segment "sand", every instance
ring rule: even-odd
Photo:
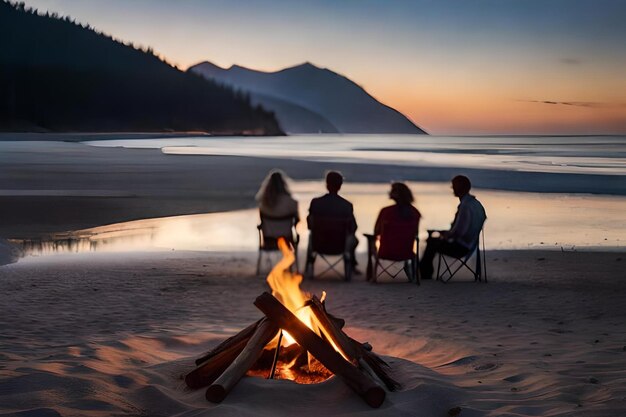
[[[389,394],[381,409],[371,409],[336,377],[315,387],[246,377],[220,406],[205,401],[203,390],[188,391],[181,377],[193,368],[194,358],[261,316],[252,303],[267,288],[263,276],[254,276],[256,253],[248,251],[232,252],[188,251],[74,254],[29,258],[0,268],[0,416],[165,416],[332,415],[445,416],[458,406],[462,416],[617,416],[626,414],[626,310],[625,251],[619,247],[610,252],[587,252],[579,248],[562,251],[488,251],[489,284],[474,284],[467,276],[449,284],[429,281],[418,287],[401,280],[370,285],[361,277],[348,284],[334,277],[304,282],[305,289],[316,294],[328,291],[328,311],[347,320],[347,332],[358,340],[371,342],[376,352],[387,358],[404,389]],[[31,142],[39,137],[24,136],[21,142],[0,142],[0,264],[14,260],[14,248],[3,238],[24,238],[142,218],[221,211],[251,207],[258,185],[269,169],[279,166],[295,179],[317,179],[326,168],[340,168],[353,181],[386,182],[392,179],[445,182],[456,170],[363,165],[249,158],[174,156],[151,150],[93,148],[70,142]],[[472,177],[511,190],[585,190],[595,179],[579,177],[562,183],[560,177],[531,173],[506,173],[494,178],[493,172],[471,171]]]
[[[0,399],[2,415],[38,416],[173,415],[199,416],[210,415],[366,415],[445,416],[453,407],[462,407],[461,416],[597,416],[620,415],[626,410],[626,290],[622,269],[626,259],[618,253],[589,253],[521,251],[497,251],[489,253],[489,284],[476,284],[466,278],[447,284],[429,281],[418,287],[401,280],[372,285],[359,278],[349,284],[333,277],[304,282],[304,288],[312,294],[327,290],[329,311],[347,320],[347,332],[358,340],[370,342],[391,364],[393,373],[403,384],[402,391],[389,394],[381,409],[372,410],[337,378],[315,386],[298,385],[290,382],[245,378],[220,406],[205,401],[204,390],[189,391],[181,380],[199,354],[261,316],[251,302],[267,288],[263,277],[254,276],[254,253],[209,253],[193,252],[69,255],[34,258],[0,268],[0,316],[2,321]]]

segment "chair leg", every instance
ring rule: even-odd
[[[481,254],[480,249],[481,248],[477,247],[476,254],[476,267],[474,277],[475,275],[475,282],[477,281],[478,282],[482,281],[481,276],[481,267],[482,269]]]
[[[352,275],[352,269],[353,269],[351,257],[348,255],[344,255],[343,259],[344,265],[344,278],[346,282],[347,282],[351,281]]]
[[[419,261],[417,253],[414,260],[414,277],[416,285],[420,286],[421,285],[420,278]]]
[[[304,278],[307,279],[313,279],[314,277],[314,268],[315,260],[316,258],[314,254],[308,253],[306,258],[304,274]]]
[[[483,250],[483,254],[482,258],[483,262],[483,274],[485,283],[487,283],[488,282],[487,277],[486,255],[485,249],[484,230],[483,231],[482,236]]]
[[[261,263],[262,256],[262,252],[263,251],[259,250],[256,267],[256,275],[260,275]]]
[[[377,283],[378,274],[378,270],[380,266],[380,261],[377,256],[375,259],[374,269],[374,273],[371,281],[373,282],[371,283]]]
[[[438,264],[437,271],[436,280],[442,280],[440,275],[440,271],[442,258],[443,255],[440,253],[438,253]]]
[[[414,276],[416,284],[416,285],[420,286],[421,285],[420,278],[420,267],[419,252],[420,254],[419,247],[419,237],[416,236],[415,243],[415,247],[414,268]]]
[[[413,261],[411,260],[405,260],[404,263],[403,269],[406,276],[409,282],[413,282],[414,278],[414,270]]]
[[[420,284],[418,276],[418,265],[416,260],[415,258],[411,260],[410,261],[411,265],[412,281],[413,282],[417,285],[419,286]]]
[[[483,254],[483,270],[484,282],[486,283],[488,282],[487,275],[486,258],[485,254],[484,256]]]
[[[375,256],[376,251],[375,244],[375,240],[373,239],[368,239],[368,256],[367,261],[366,276],[366,280],[368,281],[372,280],[373,274],[373,259]]]

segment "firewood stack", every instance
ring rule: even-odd
[[[384,402],[386,392],[382,385],[392,392],[401,386],[387,372],[388,364],[360,343],[351,338],[342,331],[344,321],[327,313],[324,304],[315,295],[308,301],[306,307],[310,308],[320,324],[322,336],[318,336],[273,296],[266,291],[255,300],[254,305],[264,313],[264,317],[223,342],[197,360],[195,369],[185,376],[185,381],[189,388],[195,389],[208,386],[206,393],[207,400],[216,403],[221,402],[238,382],[258,361],[267,345],[283,330],[289,333],[303,351],[307,351],[329,371],[340,378],[372,407],[377,408]],[[333,345],[342,352],[336,351]]]

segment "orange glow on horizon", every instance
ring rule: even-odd
[[[523,134],[626,134],[626,101],[580,100],[562,101],[569,104],[544,103],[549,98],[533,99],[521,99],[493,96],[471,92],[455,95],[442,93],[438,91],[425,91],[413,93],[409,91],[382,91],[380,95],[373,94],[382,102],[395,108],[431,134],[504,134],[508,133]]]

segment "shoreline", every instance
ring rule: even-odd
[[[0,164],[4,167],[0,172],[0,236],[6,238],[33,238],[50,233],[62,232],[139,219],[235,210],[256,207],[254,197],[263,179],[271,169],[280,168],[296,181],[321,180],[325,170],[334,169],[342,171],[348,183],[387,183],[391,180],[446,183],[455,175],[461,173],[469,176],[477,188],[524,192],[607,195],[622,199],[626,194],[626,181],[620,176],[547,174],[534,172],[502,171],[437,167],[414,167],[337,162],[324,162],[246,157],[167,155],[153,149],[103,148],[59,141],[40,142],[34,147],[31,142],[0,142]]]
[[[64,136],[82,136],[88,138],[95,136],[102,137],[97,140],[120,139],[139,139],[143,138],[147,139],[203,136],[210,137],[228,137],[232,136],[236,137],[261,136],[259,137],[276,136],[274,135],[249,135],[214,133],[202,131],[126,131],[113,132],[109,131],[105,132],[91,131],[42,132],[24,131],[6,131],[0,130],[0,141],[12,141],[15,136],[21,137],[18,140],[31,141],[57,141]],[[395,134],[391,133],[387,134],[382,133],[334,133],[330,134],[308,133],[301,133],[291,134],[287,133],[286,136],[300,136],[323,137],[326,135],[341,136],[361,135],[366,136],[394,135],[405,136],[426,136],[434,138],[441,137],[476,138],[529,138],[538,137],[561,138],[573,137],[575,138],[598,137],[626,137],[626,133],[614,134],[533,134],[468,134],[464,135],[458,134],[405,134],[401,133]]]

